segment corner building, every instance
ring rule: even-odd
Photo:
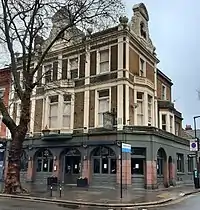
[[[48,176],[55,175],[62,183],[71,185],[76,184],[77,177],[87,177],[91,186],[117,187],[120,183],[120,159],[123,159],[122,176],[123,184],[133,188],[145,188],[154,189],[160,186],[165,187],[192,181],[193,158],[188,159],[189,149],[189,142],[182,135],[182,114],[176,110],[172,101],[171,93],[172,81],[157,68],[158,60],[150,37],[148,25],[149,18],[146,6],[142,3],[133,6],[133,15],[129,23],[126,17],[121,18],[118,26],[86,36],[84,44],[78,41],[68,46],[61,40],[57,41],[46,58],[42,67],[38,72],[37,78],[46,72],[45,77],[34,91],[32,98],[31,119],[22,157],[21,163],[21,179],[26,182],[45,183]],[[11,90],[10,101],[14,101],[10,109],[14,119],[19,121],[20,105],[15,93]],[[125,142],[132,145],[132,153],[120,156],[119,141]],[[56,31],[56,27],[60,24],[59,19],[53,18],[52,34]],[[112,115],[114,126],[110,126],[109,119]],[[48,39],[40,43],[43,47],[48,43]],[[73,32],[68,31],[62,36],[67,36]],[[21,77],[19,57],[19,77]],[[81,32],[76,29],[72,31]],[[107,119],[104,114],[107,113]]]

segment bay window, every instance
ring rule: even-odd
[[[67,94],[63,96],[63,127],[66,128],[70,128],[71,120],[71,95],[67,95]]]
[[[109,89],[105,90],[102,90],[98,92],[98,124],[99,126],[103,126],[103,114],[107,112],[109,112],[109,100],[110,102],[109,93]]]
[[[138,92],[137,95],[137,124],[141,126],[144,124],[144,106],[143,102],[144,94],[140,92]]]
[[[99,71],[100,73],[104,73],[109,71],[109,51],[108,49],[106,50],[100,51],[99,55],[100,53],[100,66]]]
[[[49,128],[53,128],[53,129],[58,127],[58,96],[51,96],[49,99]]]

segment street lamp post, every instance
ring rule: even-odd
[[[199,138],[197,136],[196,119],[199,118],[200,118],[200,116],[195,116],[194,119],[194,133],[195,131],[194,135],[195,133],[195,138],[197,142],[197,148],[198,148],[196,152],[196,164],[198,179],[199,177],[199,165],[198,167],[199,163],[198,157],[199,147]]]

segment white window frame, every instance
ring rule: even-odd
[[[161,113],[161,129],[165,131],[167,131],[167,114],[163,113]],[[163,119],[162,121],[163,117],[164,115],[165,117],[165,123],[163,123]],[[163,129],[163,126],[165,126],[165,129]]]
[[[138,118],[139,116],[142,120],[141,125],[138,126],[143,126],[145,124],[145,120],[144,117],[145,113],[143,112],[145,112],[144,105],[144,97],[145,93],[140,91],[137,91],[136,95],[137,103],[137,105],[139,101],[140,102],[142,103],[142,113],[138,113],[138,108],[137,111],[137,125],[138,123]],[[138,99],[137,95],[138,93],[142,93],[142,99]]]
[[[106,99],[106,97],[109,101],[109,108],[108,112],[112,111],[111,110],[111,87],[106,88],[105,86],[105,88],[97,89],[95,92],[96,99],[95,102],[96,100],[95,109],[96,116],[95,119],[95,127],[103,127],[103,125],[100,125],[99,122],[99,99],[101,100],[102,99]],[[99,94],[100,91],[104,91],[105,90],[109,90],[109,96],[107,96],[99,98]]]
[[[173,122],[174,118],[173,115],[169,115],[169,121],[170,133],[173,133],[174,128],[173,130],[174,123]]]
[[[49,63],[45,63],[43,66],[44,70],[44,84],[48,84],[46,82],[46,68],[44,67],[49,66],[51,65],[50,75],[51,77],[51,81],[50,82],[54,81],[53,80],[53,62],[47,62]]]
[[[66,130],[67,128],[68,130],[71,129],[71,125],[72,113],[72,96],[70,93],[71,100],[69,101],[64,101],[64,95],[62,95],[63,105],[66,104],[70,104],[71,114],[70,113],[70,118],[69,127],[64,127],[64,125],[63,121],[65,114],[64,116],[63,109],[64,108],[62,105],[62,126],[61,127]],[[68,116],[67,114],[66,116]]]
[[[179,136],[180,124],[176,122],[175,123],[175,135],[178,136]],[[178,125],[178,126],[177,127],[177,125]]]
[[[167,89],[166,85],[162,84],[161,95],[161,100],[167,100]],[[164,94],[163,91],[163,87],[164,89]]]
[[[147,96],[148,98],[148,104],[147,102],[148,106],[148,126],[152,126],[153,122],[153,96],[152,96],[148,94]],[[149,117],[149,110],[151,114]],[[149,101],[149,98],[151,98],[151,101]]]
[[[110,67],[111,69],[110,65],[111,67],[111,57],[110,59],[111,55],[111,46],[105,46],[107,47],[103,47],[97,50],[97,74],[106,74],[110,72],[111,71]],[[104,72],[100,72],[100,53],[103,51],[105,51],[108,50],[108,57],[109,55],[108,62],[109,64],[108,71]]]
[[[139,59],[139,76],[142,77],[146,77],[146,59],[142,56],[140,54]],[[143,68],[145,69],[142,69],[141,61],[145,62],[143,64]]]
[[[59,120],[59,114],[58,116],[59,110],[59,95],[50,95],[52,96],[48,96],[48,125],[49,129],[54,130],[58,129],[59,127],[59,123],[58,121],[57,123],[58,127],[54,128],[50,127],[50,117],[51,119],[50,115],[51,109],[51,105],[53,105],[57,104],[57,121]],[[58,97],[58,102],[55,102],[51,103],[50,100],[51,97],[53,97],[56,96]]]
[[[70,60],[76,59],[77,57],[78,63],[78,77],[73,79],[80,79],[79,78],[80,72],[79,74],[80,68],[80,55],[73,55],[75,56],[71,56],[66,59],[68,59],[67,68],[67,77],[68,79],[72,79],[71,77],[71,73]]]

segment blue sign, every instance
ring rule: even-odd
[[[122,152],[127,153],[131,153],[131,145],[129,144],[122,143]]]

